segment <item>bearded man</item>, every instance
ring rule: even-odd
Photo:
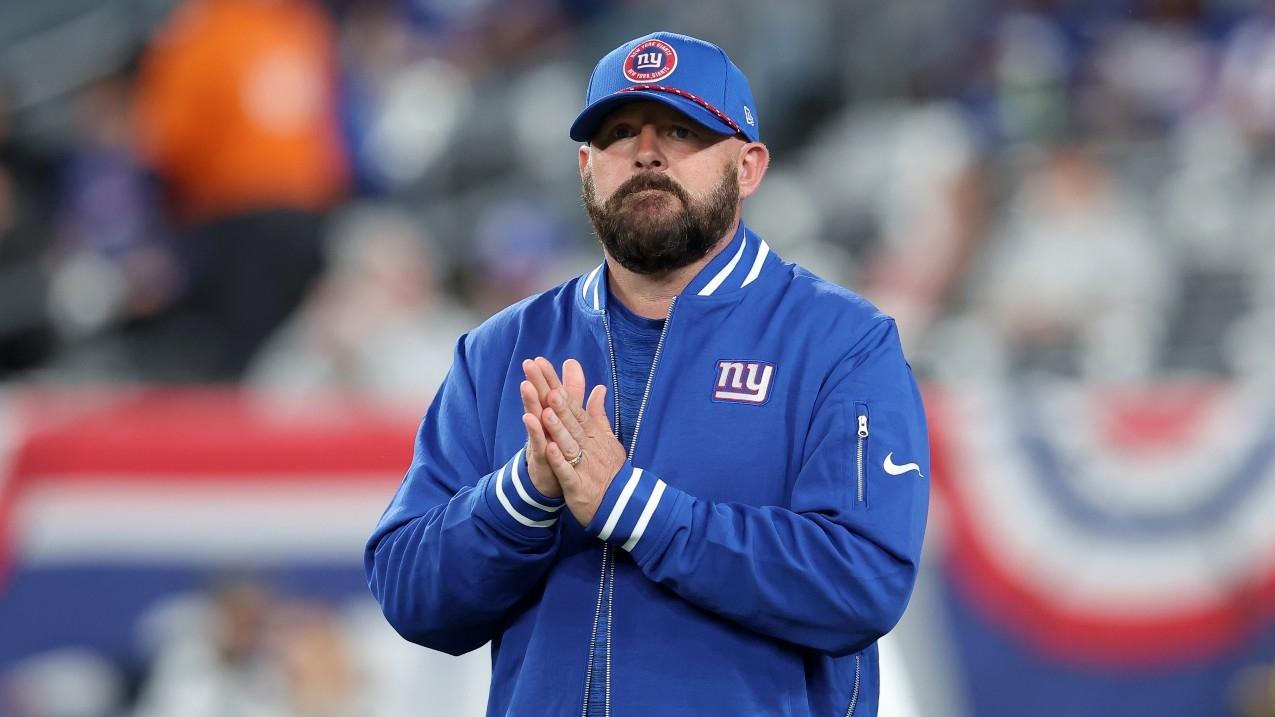
[[[929,460],[923,407],[893,321],[856,295],[780,258],[741,222],[742,206],[761,184],[769,159],[747,78],[718,46],[664,31],[630,41],[601,58],[588,85],[586,106],[569,131],[578,142],[584,202],[604,251],[601,266],[509,308],[458,340],[453,367],[422,422],[406,478],[366,546],[368,583],[389,622],[408,640],[458,655],[492,642],[492,676],[487,715],[611,716],[875,715],[879,685],[876,641],[894,626],[908,603],[917,570],[927,513]]]

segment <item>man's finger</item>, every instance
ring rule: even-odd
[[[556,409],[551,406],[541,414],[541,421],[551,442],[555,443],[570,456],[574,456],[578,454],[580,447],[580,440],[583,436],[577,423],[568,410],[565,417],[561,413],[566,409]],[[550,395],[558,395],[557,391]]]
[[[525,411],[534,415],[538,415],[543,406],[537,393],[535,388],[529,380],[525,380],[521,382],[519,387],[520,395]]]
[[[550,442],[546,449],[546,456],[550,467],[560,482],[569,484],[578,481],[578,477],[573,466],[567,461],[562,448],[555,442]]]
[[[606,399],[607,389],[605,385],[599,384],[592,389],[589,396],[586,412],[588,419],[599,430],[611,431],[611,424],[606,409]]]
[[[530,359],[522,361],[522,368],[527,379],[532,385],[535,390],[538,404],[542,404],[546,398],[550,389],[538,362]]]
[[[577,359],[568,359],[563,363],[562,372],[562,383],[567,392],[569,399],[569,403],[573,408],[583,407],[585,399],[585,391],[586,383],[582,366]],[[582,413],[577,411],[577,418],[583,419]]]
[[[538,459],[543,458],[548,442],[548,440],[538,417],[534,413],[524,413],[522,418],[528,437],[528,445],[532,454],[529,459],[535,458]]]
[[[561,383],[557,374],[551,362],[546,357],[536,357],[535,364],[540,368],[541,372],[544,376],[550,390],[556,389],[560,387]]]
[[[568,431],[578,442],[582,443],[597,432],[590,427],[588,418],[582,406],[572,406],[563,388],[551,391],[549,399],[549,406],[566,427]]]

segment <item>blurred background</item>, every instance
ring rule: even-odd
[[[898,318],[910,360],[925,389],[933,439],[934,496],[923,574],[905,619],[883,646],[884,715],[1275,715],[1275,3],[1264,0],[937,0],[932,2],[704,0],[45,0],[0,2],[0,715],[7,717],[319,717],[482,714],[487,676],[485,649],[457,660],[405,644],[381,620],[363,585],[360,548],[407,467],[415,425],[448,366],[455,337],[503,306],[595,266],[600,255],[580,206],[574,143],[566,137],[596,58],[628,39],[661,28],[717,41],[750,76],[773,166],[745,218],[784,257],[858,291]]]

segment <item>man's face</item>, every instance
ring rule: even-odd
[[[624,267],[639,274],[660,275],[691,264],[705,256],[732,227],[737,218],[740,195],[735,151],[740,140],[713,133],[662,103],[642,101],[624,104],[608,115],[581,159],[584,204],[600,240],[609,254]]]

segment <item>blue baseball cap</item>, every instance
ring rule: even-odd
[[[620,104],[640,100],[653,100],[667,104],[713,132],[728,135],[739,135],[750,141],[759,141],[759,127],[756,109],[748,79],[719,46],[696,38],[668,32],[656,32],[630,41],[611,51],[599,61],[590,78],[585,107],[570,127],[571,140],[586,142],[592,138],[606,115]]]

